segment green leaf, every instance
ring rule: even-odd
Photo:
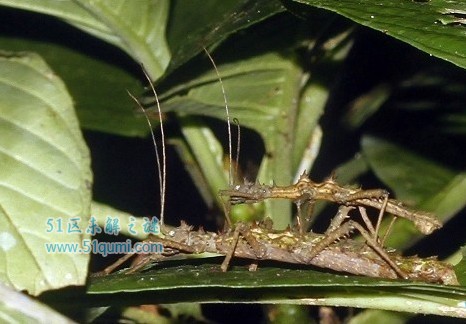
[[[460,261],[456,264],[454,269],[459,281],[461,285],[465,286],[466,284],[466,246],[463,246],[459,251],[462,257]]]
[[[356,129],[360,127],[365,121],[375,114],[388,99],[392,94],[392,89],[386,84],[380,84],[375,86],[368,92],[360,96],[351,102],[348,108],[348,112],[344,118],[345,124],[352,129]]]
[[[108,63],[102,60],[58,44],[22,38],[0,37],[0,48],[7,49],[11,51],[34,51],[42,56],[67,85],[75,102],[77,114],[81,125],[85,129],[127,136],[144,136],[150,131],[144,118],[135,118],[134,109],[134,102],[125,90],[135,93],[141,92],[143,88],[141,82],[122,67]],[[83,41],[83,46],[92,45],[92,43]],[[115,54],[111,51],[105,54],[109,57]]]
[[[103,22],[108,29],[103,36],[99,29],[95,34],[107,40],[114,40],[113,42],[126,51],[134,60],[143,64],[153,80],[155,80],[162,76],[170,60],[170,55],[165,38],[165,29],[168,17],[169,3],[167,0],[149,0],[136,2],[129,0],[98,0],[90,2],[86,0],[74,0],[88,10],[90,14],[94,17],[94,21]],[[80,24],[78,26],[91,33],[97,30],[92,27],[84,26]]]
[[[184,165],[186,170],[189,174],[194,183],[198,189],[199,193],[204,201],[206,205],[209,209],[213,208],[214,200],[213,192],[209,186],[208,179],[203,175],[202,171],[189,147],[187,142],[180,138],[173,138],[175,139],[170,139],[169,144],[173,146],[176,150]],[[218,173],[215,169],[213,173]],[[200,133],[203,130],[199,130]]]
[[[146,0],[142,1],[120,0],[98,0],[90,2],[86,0],[62,1],[46,0],[38,2],[33,0],[0,0],[0,5],[8,6],[43,13],[57,17],[95,36],[119,47],[131,56],[134,60],[143,64],[152,78],[157,79],[163,74],[170,60],[170,56],[165,37],[165,29],[168,15],[169,5],[168,0]]]
[[[268,323],[273,324],[283,324],[287,323],[304,324],[313,324],[318,323],[312,319],[308,306],[299,305],[281,304],[277,304],[273,305],[268,305],[264,306],[265,310],[267,311]]]
[[[463,193],[466,188],[466,174],[462,173],[455,175],[452,171],[445,167],[411,152],[397,145],[375,137],[365,136],[362,140],[361,144],[363,152],[375,174],[395,192],[397,198],[420,209],[433,212],[443,221],[448,220],[466,205],[466,198]],[[401,247],[413,242],[419,234],[411,225],[405,222],[397,222],[393,231],[387,242],[388,246]]]
[[[89,218],[91,175],[89,153],[81,134],[71,99],[63,83],[49,68],[41,58],[33,54],[11,54],[3,53],[0,57],[0,162],[0,238],[1,248],[3,252],[0,256],[0,280],[20,290],[26,290],[31,294],[38,294],[45,290],[58,288],[69,285],[83,285],[86,278],[89,255],[72,253],[52,255],[46,252],[45,243],[69,243],[79,245],[86,234],[66,234],[68,224],[75,222],[79,225],[85,224]]]
[[[291,154],[293,144],[290,139],[294,130],[291,126],[295,121],[294,117],[298,110],[301,71],[292,58],[279,53],[271,52],[237,62],[218,65],[228,99],[231,120],[237,118],[242,126],[251,128],[260,133],[265,142],[268,160],[262,164],[268,166],[259,176],[260,181],[268,181],[272,179],[281,184],[290,184],[293,178]],[[217,74],[212,69],[197,78],[181,84],[167,91],[161,96],[164,111],[175,111],[180,114],[189,114],[213,117],[226,120],[225,105]],[[279,215],[273,222],[279,227],[286,227],[290,222],[290,210],[289,203],[280,208],[269,208],[274,215]],[[215,194],[220,189],[226,188],[222,186],[215,189]],[[276,200],[273,204],[277,205]]]
[[[451,62],[466,69],[466,36],[464,32],[464,25],[459,20],[464,14],[464,1],[460,0],[446,1],[437,0],[425,1],[383,0],[375,2],[370,0],[342,0],[338,1],[326,0],[294,0],[294,1],[333,11],[363,25],[380,31],[396,38],[430,54]]]
[[[296,66],[291,57],[286,58],[281,54],[272,52],[231,63],[223,64],[217,63],[227,97],[231,120],[236,117],[243,127],[247,127],[255,130],[265,137],[274,131],[275,127],[270,121],[275,119],[279,115],[285,100],[284,91],[291,81],[297,79],[296,72]],[[206,116],[227,120],[221,86],[217,75],[212,68],[207,72],[194,79],[179,84],[160,95],[164,111],[175,111],[181,114],[190,114]],[[189,91],[186,95],[182,95],[185,91]]]
[[[254,272],[248,271],[247,267],[235,267],[224,273],[220,271],[218,264],[168,266],[164,263],[164,268],[129,275],[117,274],[91,279],[88,291],[90,295],[96,294],[104,298],[106,294],[124,293],[127,297],[131,292],[131,302],[140,297],[140,302],[144,303],[144,296],[150,296],[152,303],[173,301],[208,302],[250,302],[313,305],[332,305],[371,308],[462,317],[466,317],[466,309],[460,305],[466,296],[466,288],[458,286],[446,286],[398,280],[387,280],[353,276],[332,274],[309,269],[304,270],[263,267]],[[150,295],[136,294],[150,291]],[[124,303],[126,298],[117,298]],[[112,298],[112,304],[116,303],[116,299]]]
[[[167,32],[167,38],[174,57],[170,63],[169,71],[172,71],[203,50],[203,47],[207,47],[212,44],[223,41],[227,36],[239,30],[261,21],[284,10],[280,1],[274,0],[223,0],[220,2],[217,0],[192,0],[188,1],[172,1],[172,8],[170,16],[170,23]]]
[[[395,191],[397,197],[412,205],[417,205],[427,198],[432,197],[448,184],[455,175],[452,171],[434,162],[413,153],[397,145],[376,137],[364,136],[361,142],[363,152],[377,176],[386,184]]]
[[[0,319],[6,323],[66,323],[70,324],[75,322],[65,317],[49,307],[43,304],[20,292],[18,292],[0,283]]]
[[[223,153],[223,149],[211,130],[201,122],[203,121],[192,117],[184,117],[179,118],[182,128],[183,135],[185,136],[186,140],[197,159],[205,162],[199,165],[200,169],[209,188],[215,198],[219,206],[223,206],[219,196],[216,194],[220,188],[226,188],[228,185],[228,171],[224,169]]]

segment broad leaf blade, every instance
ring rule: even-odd
[[[53,310],[53,309],[22,293],[0,284],[0,318],[2,322],[9,323],[59,323],[72,324],[76,323]]]
[[[276,14],[284,10],[280,1],[274,0],[224,0],[220,2],[217,0],[192,0],[188,1],[172,1],[172,9],[170,17],[170,24],[167,33],[167,38],[173,54],[173,59],[170,64],[169,72],[175,69],[203,50],[203,48],[222,41],[229,35]],[[195,16],[192,12],[196,12]]]
[[[279,184],[290,184],[293,179],[292,162],[293,141],[295,117],[299,111],[300,81],[303,72],[297,65],[292,56],[277,52],[269,52],[245,59],[240,62],[218,64],[219,71],[227,94],[231,120],[238,119],[241,126],[248,127],[259,133],[264,141],[267,154],[258,178],[263,182],[275,181]],[[225,104],[217,74],[212,69],[194,79],[179,85],[165,92],[161,97],[164,101],[162,107],[166,111],[174,111],[180,114],[187,114],[207,116],[226,120]],[[273,206],[269,208],[269,215],[273,218],[275,226],[279,228],[285,228],[291,221],[290,214],[291,210],[289,202],[275,201],[266,202]]]
[[[199,160],[203,161],[203,163],[199,164],[199,168],[204,177],[206,183],[212,194],[211,198],[217,201],[218,206],[222,206],[221,198],[216,194],[220,188],[226,188],[228,185],[228,173],[225,169],[223,157],[223,149],[221,145],[215,137],[212,131],[202,123],[202,120],[197,119],[194,117],[188,117],[187,116],[179,118],[179,119],[183,134],[194,155]]]
[[[136,1],[120,0],[99,0],[90,2],[86,0],[74,0],[84,7],[94,16],[97,21],[102,21],[109,30],[106,34],[115,39],[118,46],[122,48],[134,59],[144,65],[153,80],[158,79],[164,72],[168,65],[170,59],[170,55],[165,38],[165,29],[168,17],[169,3],[167,0]],[[94,30],[85,28],[83,29],[91,33]]]
[[[69,285],[81,285],[85,282],[89,255],[72,253],[62,254],[46,254],[45,243],[67,243],[80,244],[85,235],[66,233],[69,222],[83,225],[89,218],[91,176],[89,153],[82,138],[71,100],[64,85],[38,56],[33,54],[9,55],[0,57],[0,153],[0,219],[0,244],[3,252],[0,256],[0,279],[20,290],[26,290],[32,294]],[[58,221],[62,222],[62,232],[59,231]]]
[[[52,15],[69,23],[87,32],[121,48],[138,62],[144,64],[152,78],[157,79],[163,74],[170,60],[170,54],[165,39],[165,30],[168,14],[169,2],[165,0],[144,1],[112,0],[100,0],[91,2],[82,0],[66,1],[59,1],[47,0],[38,2],[33,0],[21,0],[17,1],[5,0],[0,0],[0,5],[4,5]]]
[[[366,136],[362,139],[361,144],[364,153],[374,171],[379,178],[391,188],[393,189],[398,197],[407,203],[414,205],[418,204],[427,198],[434,196],[441,188],[445,187],[454,176],[453,172],[447,168],[427,159],[413,153],[395,144],[376,137]]]
[[[461,317],[466,317],[466,310],[457,305],[466,297],[466,289],[462,287],[452,287],[396,280],[384,280],[364,277],[337,275],[308,269],[304,270],[263,267],[254,272],[247,271],[247,267],[235,267],[224,273],[219,270],[218,264],[171,266],[132,275],[116,274],[92,279],[87,293],[102,295],[120,293],[137,293],[150,292],[152,302],[184,301],[197,302],[241,302],[286,303],[310,305],[333,305],[387,309],[391,310],[437,314]],[[150,296],[142,294],[140,302],[144,303],[144,296]],[[135,294],[132,303],[139,296]]]
[[[14,38],[0,37],[0,47],[12,51],[33,51],[41,55],[67,85],[76,105],[76,110],[81,126],[86,129],[127,136],[145,136],[149,131],[146,121],[142,118],[136,118],[133,109],[135,104],[124,89],[136,94],[142,91],[143,87],[140,81],[122,67],[114,65],[99,59],[58,44],[41,42],[20,37]],[[83,40],[83,45],[93,43]],[[105,53],[110,57],[114,52]],[[23,18],[23,15],[16,18]],[[69,35],[65,30],[64,34]]]
[[[294,0],[298,2],[333,11],[368,27],[381,31],[385,34],[392,36],[430,54],[451,62],[466,69],[466,37],[464,33],[465,23],[460,19],[464,14],[464,2],[460,0],[452,1],[442,1],[438,0],[426,1],[386,0],[379,1],[363,0],[343,0],[339,1],[325,0]]]
[[[221,64],[217,62],[218,68],[224,85],[230,111],[231,119],[236,118],[240,121],[241,126],[252,128],[265,137],[275,130],[270,121],[280,114],[283,102],[283,90],[290,77],[287,73],[294,68],[294,62],[290,59],[285,58],[279,53],[272,52],[228,64]],[[183,84],[179,84],[175,87],[165,92],[160,96],[163,101],[163,111],[174,111],[178,113],[200,115],[218,118],[226,121],[225,103],[217,74],[212,69],[200,76]],[[186,95],[182,95],[185,91],[189,91]]]
[[[375,174],[396,193],[397,198],[420,209],[433,212],[444,222],[451,218],[457,212],[466,205],[466,199],[464,195],[466,188],[466,176],[463,172],[457,175],[447,168],[415,154],[397,145],[375,137],[365,136],[361,143],[363,152]],[[397,222],[393,231],[387,242],[388,246],[400,247],[413,243],[416,237],[420,237],[420,233],[406,222]]]

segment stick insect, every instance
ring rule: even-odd
[[[374,237],[378,236],[379,229],[382,217],[385,211],[390,213],[397,217],[401,217],[412,221],[418,230],[424,234],[429,234],[442,226],[441,222],[432,214],[427,212],[412,210],[403,205],[402,202],[392,199],[388,199],[388,191],[381,189],[374,189],[366,190],[349,188],[341,186],[335,182],[332,177],[321,183],[316,183],[311,180],[307,174],[302,174],[300,178],[295,184],[288,186],[272,186],[256,183],[251,183],[245,182],[245,184],[230,186],[230,189],[220,191],[219,195],[229,197],[229,201],[232,205],[244,203],[254,203],[262,201],[266,199],[281,198],[292,200],[297,205],[299,221],[300,207],[303,203],[310,203],[312,212],[312,205],[318,200],[324,200],[345,205],[373,207],[379,209],[380,213],[378,218],[376,228],[364,219]],[[393,224],[393,220],[382,241],[382,243],[388,234],[390,228]]]
[[[377,231],[368,220],[364,206],[372,206],[380,209],[382,215],[385,209],[395,214],[419,222],[422,213],[408,212],[394,200],[389,200],[386,192],[381,190],[359,191],[341,187],[332,181],[328,181],[321,184],[313,184],[304,174],[296,185],[284,187],[257,185],[242,185],[219,192],[230,197],[233,204],[252,202],[270,198],[284,198],[291,199],[298,203],[308,200],[325,199],[342,204],[337,214],[324,234],[306,233],[296,233],[289,229],[281,232],[273,231],[271,224],[252,224],[238,223],[235,227],[221,233],[206,232],[202,230],[195,231],[185,223],[178,227],[172,227],[164,224],[163,205],[161,211],[161,236],[152,236],[146,241],[163,243],[165,249],[163,254],[143,255],[136,259],[128,273],[140,270],[147,264],[154,261],[161,261],[172,255],[208,252],[226,255],[221,267],[222,271],[227,271],[232,257],[248,258],[255,261],[268,260],[311,265],[329,269],[374,277],[391,278],[401,278],[448,284],[457,284],[456,276],[450,266],[434,259],[404,258],[394,252],[386,251],[378,240]],[[225,102],[229,130],[230,180],[232,177],[231,139],[230,120],[225,92],[218,70],[210,54],[206,52],[214,66],[221,84]],[[161,168],[154,134],[149,120],[144,112],[150,127],[157,158],[160,182],[165,186],[166,167]],[[352,205],[357,205],[369,232],[358,223],[352,220],[348,220],[350,211],[356,208]],[[100,273],[108,275],[133,255],[128,254]],[[347,238],[353,231],[360,231],[367,243],[357,242]],[[158,98],[149,76],[145,74],[154,93],[160,118],[161,112]],[[420,221],[420,229],[429,232],[428,221]],[[165,162],[165,143],[162,137],[162,154]],[[165,187],[161,189],[161,203],[164,203]],[[382,196],[386,197],[384,201],[373,200]],[[161,132],[163,137],[163,124],[161,123]],[[432,221],[434,227],[439,225]],[[138,100],[130,95],[139,104]]]
[[[266,221],[252,224],[238,223],[235,228],[223,233],[207,232],[201,229],[196,231],[183,221],[179,227],[166,226],[167,233],[164,238],[152,236],[146,241],[162,243],[165,249],[163,254],[141,255],[134,261],[131,268],[127,273],[133,273],[142,269],[151,262],[159,262],[179,254],[188,254],[208,252],[227,256],[221,266],[222,271],[226,271],[231,257],[235,257],[249,259],[254,261],[267,260],[298,264],[309,265],[363,276],[393,279],[401,277],[412,280],[451,285],[458,284],[455,273],[451,266],[434,258],[403,257],[393,251],[380,251],[381,247],[367,233],[364,237],[371,243],[358,242],[345,237],[354,229],[365,231],[362,226],[351,220],[344,222],[349,217],[348,213],[356,207],[350,206],[340,206],[339,210],[325,234],[307,233],[303,235],[289,229],[282,231],[273,231],[271,223]],[[99,274],[109,274],[133,256],[128,254]]]

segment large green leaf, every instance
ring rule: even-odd
[[[265,53],[267,54],[252,57],[236,62],[225,64],[217,63],[227,97],[230,110],[231,119],[237,118],[243,127],[247,127],[256,130],[265,138],[272,134],[276,127],[271,121],[277,118],[281,111],[286,99],[286,89],[299,80],[300,73],[295,70],[298,68],[291,57],[285,57],[280,53]],[[181,114],[189,114],[200,115],[218,118],[226,121],[225,105],[221,87],[218,77],[213,68],[202,75],[185,83],[181,83],[160,95],[164,111],[175,111]]]
[[[203,50],[203,47],[207,47],[212,44],[223,41],[226,37],[232,33],[256,23],[284,10],[280,1],[276,0],[223,0],[219,2],[218,0],[193,0],[187,1],[172,1],[172,8],[170,16],[170,22],[167,32],[167,37],[173,56],[169,69],[170,71],[175,69]]]
[[[191,150],[199,160],[203,161],[203,163],[198,165],[202,175],[204,175],[202,179],[207,183],[212,193],[217,193],[220,188],[226,188],[228,185],[228,177],[225,169],[223,157],[223,148],[215,137],[211,129],[207,127],[198,119],[191,117],[183,117],[179,119],[183,134],[185,136],[187,144],[190,146]],[[215,194],[212,196],[214,196],[219,206],[221,206],[222,202],[219,196]]]
[[[75,322],[65,317],[49,307],[20,292],[18,292],[0,283],[0,320],[5,323],[60,323],[71,324]]]
[[[444,1],[440,0],[422,1],[390,0],[373,1],[369,0],[342,0],[338,1],[326,0],[294,0],[294,1],[333,11],[368,27],[373,28],[410,44],[430,54],[451,62],[466,69],[466,40],[464,19],[465,5],[463,0]]]
[[[309,269],[291,269],[264,267],[254,272],[247,271],[247,267],[234,267],[226,273],[220,272],[218,263],[198,265],[166,266],[158,269],[130,275],[116,274],[103,277],[92,278],[87,292],[92,295],[97,294],[102,300],[96,302],[108,305],[118,303],[116,298],[106,299],[104,295],[121,293],[125,296],[132,292],[131,304],[138,298],[140,303],[144,303],[149,298],[152,303],[163,302],[249,302],[314,305],[333,305],[403,311],[418,313],[440,314],[445,316],[466,317],[466,309],[462,306],[466,293],[465,287],[456,286],[451,287],[397,280],[388,280],[332,274]],[[117,298],[124,304],[128,298]]]
[[[302,72],[293,59],[279,53],[272,52],[256,56],[237,62],[218,65],[228,99],[231,119],[237,118],[242,126],[251,128],[260,133],[264,141],[268,161],[264,162],[268,167],[259,176],[260,181],[268,181],[272,179],[280,184],[289,184],[293,180],[292,159],[288,158],[292,155],[295,118],[299,110],[300,81]],[[211,70],[197,78],[186,83],[180,84],[162,95],[164,111],[175,111],[180,114],[190,114],[207,116],[226,120],[225,105],[217,74]],[[282,218],[273,220],[278,227],[285,227],[290,223],[289,214],[289,208],[281,202],[281,208],[271,208]]]
[[[396,193],[397,198],[420,209],[434,212],[442,221],[447,221],[466,205],[466,198],[464,194],[466,187],[466,173],[456,174],[444,166],[440,165],[413,153],[397,145],[378,138],[366,136],[361,141],[363,152],[375,174]],[[416,230],[405,222],[400,222],[395,225],[393,233],[387,242],[389,246],[401,247],[414,242],[415,238],[421,236]]]
[[[141,86],[138,80],[119,67],[82,54],[59,45],[35,41],[27,38],[28,33],[24,38],[2,39],[2,46],[9,50],[35,50],[44,56],[68,84],[77,104],[77,110],[82,126],[89,129],[130,136],[148,134],[147,124],[140,118],[134,118],[131,109],[134,105],[124,89],[137,93]],[[143,63],[154,79],[160,76],[168,63],[168,48],[164,40],[168,1],[138,1],[140,2],[122,1],[116,2],[100,1],[92,3],[75,1],[60,2],[54,1],[23,1],[0,1],[1,4],[47,14],[57,17],[87,32],[122,48],[138,62]],[[264,1],[260,3],[249,1],[224,3],[199,1],[181,2],[173,1],[169,34],[170,44],[177,54],[171,65],[172,69],[197,54],[203,47],[223,39],[229,34],[283,10],[279,1]],[[210,21],[199,25],[199,15],[192,16],[193,9]],[[42,29],[43,36],[50,35],[55,31]],[[90,42],[83,41],[82,45],[86,51],[86,45],[93,46]],[[154,68],[156,59],[163,68]],[[185,37],[188,29],[190,38]],[[30,26],[35,29],[37,35],[37,26]],[[148,57],[153,54],[155,58]]]
[[[170,3],[166,0],[146,0],[142,1],[120,0],[104,0],[90,1],[84,0],[62,1],[46,0],[42,1],[26,0],[1,0],[0,5],[8,6],[43,13],[57,17],[87,32],[121,48],[137,61],[143,64],[153,79],[158,79],[164,72],[170,60],[170,54],[165,39],[165,31]]]
[[[32,294],[69,285],[81,285],[85,282],[89,255],[72,253],[62,254],[50,254],[46,252],[45,243],[69,243],[78,246],[86,236],[84,231],[80,234],[67,233],[68,225],[76,223],[82,229],[89,217],[91,176],[89,153],[81,135],[71,99],[63,83],[48,67],[41,58],[33,54],[11,54],[3,53],[0,59],[0,209],[0,241],[2,252],[0,256],[0,280],[20,290],[26,290]]]
[[[142,84],[135,76],[127,72],[123,67],[105,62],[101,59],[90,56],[59,44],[42,42],[21,37],[0,37],[0,48],[11,51],[34,51],[41,55],[63,80],[67,85],[75,102],[77,114],[82,127],[86,129],[128,136],[142,136],[148,134],[147,122],[141,118],[136,118],[133,110],[134,103],[125,90],[130,91],[135,94],[142,91]],[[109,51],[106,55],[110,57],[113,53]],[[83,40],[83,44],[93,44]],[[46,29],[41,32],[47,33]]]
[[[411,152],[397,145],[376,137],[364,136],[361,143],[364,153],[377,176],[383,180],[389,187],[393,189],[398,197],[407,203],[413,205],[417,205],[427,198],[434,196],[440,189],[445,187],[450,182],[454,176],[454,172],[445,167]]]

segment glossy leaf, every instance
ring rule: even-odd
[[[112,41],[125,50],[134,60],[143,64],[145,68],[153,80],[155,80],[162,76],[170,60],[170,55],[165,38],[165,31],[170,3],[166,0],[158,0],[138,2],[123,0],[99,0],[90,2],[86,0],[74,0],[89,11],[95,20],[103,22],[109,30],[104,32],[103,36],[100,29],[79,24],[77,26],[108,41]]]
[[[453,172],[447,168],[427,159],[413,153],[397,145],[376,137],[365,136],[362,140],[361,144],[363,151],[375,173],[386,184],[395,191],[396,195],[401,199],[410,204],[415,205],[426,199],[436,194],[441,188],[445,187],[454,176]]]
[[[248,271],[246,267],[235,267],[224,273],[220,271],[218,264],[206,264],[202,265],[164,266],[158,269],[132,275],[116,274],[92,279],[88,291],[91,295],[97,294],[103,297],[107,294],[126,293],[134,293],[134,298],[141,297],[140,303],[144,303],[144,292],[150,292],[151,302],[188,301],[195,302],[251,302],[312,305],[332,305],[373,308],[421,313],[439,314],[466,318],[466,309],[460,306],[466,295],[465,287],[452,287],[396,280],[385,280],[354,276],[332,274],[309,269],[292,269],[261,267],[255,272]]]
[[[464,25],[460,20],[464,12],[464,4],[463,0],[445,1],[438,0],[424,1],[384,0],[375,2],[370,0],[343,0],[339,1],[325,0],[295,0],[295,1],[335,12],[368,27],[373,28],[407,43],[427,53],[451,62],[466,69],[466,36],[464,32]]]
[[[3,53],[0,57],[0,159],[1,163],[0,174],[0,244],[3,252],[0,256],[0,279],[7,284],[35,295],[45,290],[54,289],[70,285],[83,285],[86,278],[89,255],[75,253],[51,254],[46,252],[45,243],[69,243],[79,245],[86,236],[84,232],[75,234],[66,233],[69,225],[76,224],[81,230],[89,218],[91,175],[89,153],[81,134],[71,99],[63,83],[49,68],[41,58],[33,54],[11,54]]]
[[[202,121],[193,117],[179,117],[183,134],[193,153],[193,155],[203,162],[199,167],[209,188],[212,193],[216,193],[219,188],[226,188],[228,185],[228,170],[225,170],[223,155],[223,149],[211,130],[202,123]],[[219,196],[215,194],[212,197],[217,200],[219,206],[223,205]]]
[[[466,175],[462,173],[456,175],[452,171],[445,167],[413,153],[397,145],[378,138],[366,136],[361,143],[364,154],[375,174],[395,192],[397,198],[417,208],[435,213],[441,220],[445,222],[466,205],[466,198],[463,193],[466,188]],[[419,237],[419,233],[405,222],[395,223],[395,228],[387,243],[390,246],[400,247],[413,242],[415,238]]]
[[[173,57],[168,71],[172,71],[199,53],[202,52],[203,48],[222,41],[231,34],[285,10],[280,1],[274,0],[224,0],[220,3],[216,0],[192,0],[188,1],[172,1],[172,8],[170,16],[170,23],[167,32],[167,37]],[[195,16],[192,12],[196,12]]]
[[[60,323],[71,324],[75,322],[58,313],[53,309],[22,293],[0,284],[0,318],[2,322],[9,323]]]
[[[231,120],[237,118],[243,127],[248,127],[257,131],[265,137],[274,130],[274,126],[269,124],[280,112],[285,97],[284,90],[294,80],[299,76],[294,70],[296,66],[291,58],[284,58],[280,53],[267,53],[263,55],[254,57],[237,62],[226,64],[217,63],[227,97]],[[160,97],[163,101],[163,111],[174,111],[184,114],[202,115],[227,120],[221,86],[216,72],[212,69],[197,78],[176,86],[163,93]],[[183,95],[184,91],[188,91],[187,95]]]
[[[108,63],[98,58],[92,57],[76,50],[54,43],[48,43],[22,38],[0,37],[0,47],[12,51],[33,51],[41,55],[63,80],[66,84],[75,102],[77,114],[82,128],[90,130],[127,136],[143,136],[149,132],[146,120],[134,116],[135,103],[128,95],[127,90],[136,95],[142,91],[143,86],[136,76],[132,75],[119,66]],[[114,55],[109,50],[106,55]],[[84,44],[93,44],[84,40]]]
[[[251,128],[260,133],[264,141],[269,161],[264,162],[268,167],[259,176],[259,181],[267,181],[272,178],[278,183],[286,184],[292,182],[292,162],[289,158],[293,144],[289,140],[294,129],[289,127],[294,121],[293,117],[299,109],[293,102],[298,100],[299,90],[299,81],[302,73],[292,58],[288,58],[278,53],[271,52],[262,55],[242,60],[240,63],[219,64],[218,68],[227,94],[231,120],[237,118],[242,126]],[[194,79],[179,85],[167,91],[162,95],[164,111],[175,111],[180,114],[189,114],[213,117],[226,120],[225,104],[217,74],[212,70]],[[283,216],[273,222],[280,227],[285,227],[290,221],[290,210],[289,205],[282,205],[281,208],[271,208],[274,214]],[[222,186],[214,190],[215,194],[219,189],[226,188]],[[287,114],[290,118],[281,118]],[[187,95],[182,94],[188,89]],[[227,178],[223,183],[228,183]]]
[[[48,0],[38,2],[33,0],[21,0],[17,1],[1,0],[0,5],[4,5],[47,14],[63,20],[95,36],[119,47],[131,56],[134,60],[143,64],[153,79],[158,79],[164,72],[170,60],[170,54],[165,39],[165,28],[168,14],[169,4],[167,0],[144,1],[112,0],[99,0],[90,2],[86,0],[60,1]]]

